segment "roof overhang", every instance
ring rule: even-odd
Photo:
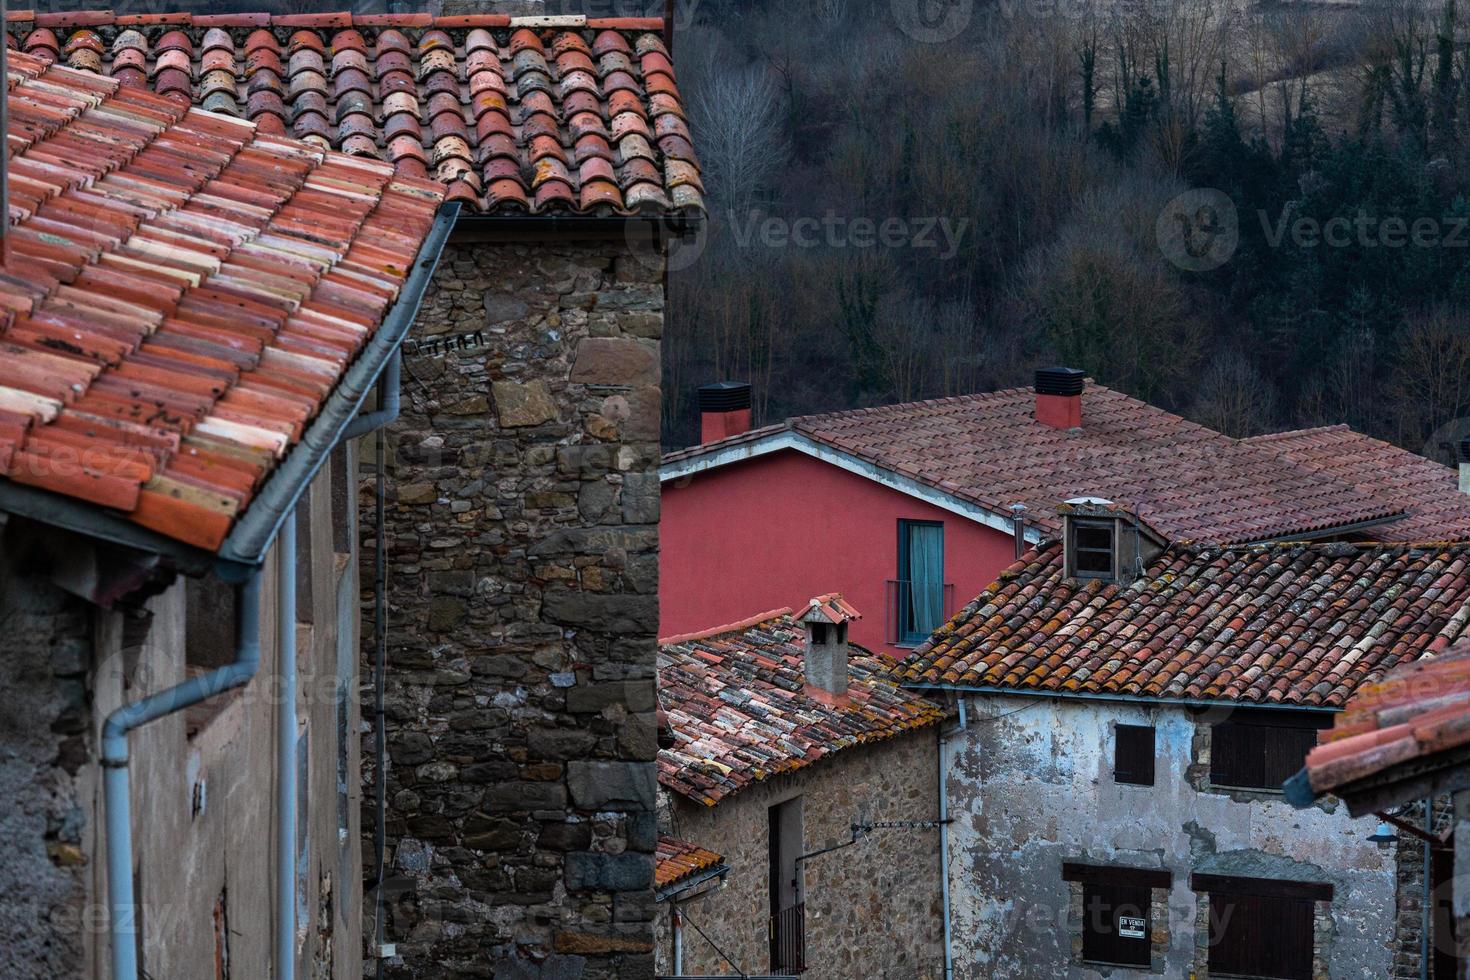
[[[729,865],[721,861],[661,888],[656,889],[655,896],[656,902],[675,900],[688,900],[700,897],[715,889],[730,871]]]
[[[1062,700],[1070,700],[1142,704],[1166,706],[1223,709],[1258,710],[1270,710],[1300,712],[1340,713],[1343,709],[1335,707],[1289,704],[1272,704],[1218,699],[1172,698],[1098,692],[1056,692],[983,685],[943,684],[919,682],[900,682],[900,687],[917,691],[943,691],[961,694],[984,694]]]
[[[753,439],[716,447],[696,455],[664,463],[659,470],[661,484],[684,479],[728,465],[784,451],[795,451],[835,466],[941,509],[969,519],[997,531],[1014,536],[1013,520],[981,505],[837,449],[796,431],[786,429]],[[1028,525],[1025,531],[1025,540],[1035,544],[1047,536],[1042,529]]]
[[[696,234],[704,227],[705,215],[700,212],[622,215],[524,214],[483,214],[466,210],[455,224],[452,240],[457,243],[563,241],[624,241],[635,247]]]
[[[1470,745],[1463,745],[1450,750],[1408,760],[1369,776],[1319,793],[1313,789],[1306,769],[1300,770],[1283,785],[1285,799],[1299,810],[1309,807],[1322,797],[1330,795],[1343,800],[1351,816],[1358,817],[1387,810],[1407,803],[1470,789]]]
[[[461,207],[456,201],[442,205],[394,304],[357,359],[353,362],[301,439],[272,473],[225,539],[217,555],[142,527],[97,506],[72,498],[0,478],[0,510],[97,539],[167,558],[174,567],[187,574],[200,575],[212,571],[226,582],[241,582],[264,560],[277,531],[330,455],[410,329]]]

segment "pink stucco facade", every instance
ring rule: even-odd
[[[899,521],[906,520],[941,522],[944,527],[944,582],[951,585],[955,610],[980,593],[1013,558],[1013,537],[797,451],[783,451],[662,483],[660,586],[660,636],[669,636],[736,622],[777,607],[797,607],[813,596],[840,591],[864,616],[849,629],[852,640],[872,650],[901,656],[907,649],[887,642],[888,582],[899,578]]]

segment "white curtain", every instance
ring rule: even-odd
[[[914,633],[926,636],[943,624],[943,525],[911,524],[908,529],[908,566],[910,571],[913,620],[910,627]]]

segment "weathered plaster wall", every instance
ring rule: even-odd
[[[25,549],[7,534],[0,556],[0,670],[15,708],[0,715],[0,786],[21,805],[0,808],[8,848],[0,860],[0,883],[15,881],[5,892],[31,919],[14,924],[7,915],[0,950],[0,975],[9,978],[109,977],[103,800],[97,750],[101,724],[114,708],[185,680],[191,657],[224,664],[235,655],[231,623],[210,622],[206,633],[221,643],[204,651],[188,596],[228,590],[216,580],[176,581],[132,611],[99,610],[49,584],[53,558],[88,546],[31,525]],[[203,721],[201,713],[167,715],[130,736],[136,894],[141,907],[141,966],[152,978],[214,978],[217,951],[227,942],[230,977],[269,977],[273,960],[276,718],[281,705],[276,636],[276,558],[271,552],[262,590],[262,663],[258,678]],[[305,500],[299,541],[302,625],[298,627],[298,715],[306,742],[307,783],[300,798],[298,976],[318,980],[361,977],[359,854],[344,841],[339,820],[356,814],[339,793],[339,765],[356,771],[355,631],[344,638],[349,657],[338,661],[337,600],[345,595],[349,629],[356,614],[355,563],[333,552],[331,473],[323,472]],[[345,666],[347,697],[339,699],[339,664]]]
[[[652,852],[656,842],[654,676],[657,603],[659,356],[663,293],[658,265],[620,242],[591,244],[452,244],[444,256],[405,355],[403,418],[392,428],[388,522],[391,622],[388,682],[390,863],[397,890],[387,929],[400,954],[387,965],[393,977],[638,977],[652,974]],[[364,597],[370,602],[372,522],[364,520]],[[371,835],[373,813],[364,811],[364,833]]]
[[[770,967],[767,931],[769,908],[768,808],[798,795],[802,800],[804,850],[808,852],[850,840],[854,821],[935,820],[938,812],[936,730],[930,728],[847,750],[807,768],[754,785],[710,808],[669,794],[672,833],[723,855],[731,870],[722,889],[687,906],[687,913],[746,973],[758,973]],[[856,978],[919,980],[943,976],[942,929],[937,829],[882,829],[855,845],[803,862],[806,913],[807,980],[852,980]],[[736,975],[694,928],[685,925],[684,971],[691,975]],[[666,904],[661,902],[657,948],[660,974],[671,969],[671,935]]]
[[[1395,906],[1394,854],[1367,841],[1377,821],[1352,820],[1329,803],[1298,812],[1276,795],[1200,792],[1190,782],[1190,767],[1207,766],[1207,738],[1198,738],[1197,721],[1181,708],[999,696],[973,699],[968,732],[957,738],[949,782],[952,817],[950,859],[957,978],[1094,978],[1112,972],[1081,965],[1068,920],[1069,885],[1060,878],[1063,861],[1168,869],[1173,873],[1163,973],[1168,977],[1206,976],[1205,963],[1196,954],[1196,921],[1200,906],[1188,883],[1192,871],[1328,881],[1335,885],[1335,901],[1318,909],[1327,913],[1323,974],[1336,980],[1380,978],[1390,975]],[[1153,787],[1116,784],[1112,778],[1113,724],[1156,725],[1156,779]]]

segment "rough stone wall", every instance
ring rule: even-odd
[[[0,713],[0,838],[6,842],[0,877],[0,975],[13,980],[36,980],[79,975],[86,960],[81,923],[87,895],[82,871],[85,821],[77,775],[88,754],[86,673],[91,661],[91,624],[86,605],[37,575],[9,536],[0,538],[0,691],[4,691],[5,707]]]
[[[1318,975],[1361,980],[1390,975],[1395,901],[1395,854],[1368,841],[1377,821],[1350,818],[1331,802],[1296,811],[1277,794],[1201,791],[1193,778],[1208,767],[1208,717],[1198,721],[1180,708],[997,696],[973,699],[968,732],[956,738],[949,783],[952,824],[950,857],[955,969],[958,978],[1098,978],[1113,970],[1086,965],[1076,959],[1069,910],[1071,892],[1060,871],[1064,861],[1169,870],[1172,874],[1164,923],[1154,921],[1155,941],[1161,924],[1168,936],[1162,973],[1167,976],[1204,975],[1196,950],[1199,917],[1205,902],[1188,887],[1191,872],[1323,881],[1334,884],[1335,900],[1318,906]],[[1156,726],[1156,779],[1152,787],[1117,784],[1112,777],[1114,724]]]
[[[732,975],[736,973],[687,921],[692,920],[747,974],[769,969],[769,807],[800,795],[805,852],[851,840],[850,824],[857,821],[936,820],[938,812],[936,729],[928,728],[869,745],[854,747],[810,767],[751,786],[711,808],[668,794],[672,834],[722,854],[731,869],[722,888],[685,905],[684,972],[690,975]],[[942,904],[937,829],[880,829],[854,845],[802,862],[806,925],[806,980],[923,980],[943,976]],[[671,971],[672,941],[667,902],[661,903],[657,946],[660,975]]]
[[[404,358],[403,416],[390,432],[388,534],[391,620],[387,698],[389,751],[388,832],[395,891],[387,930],[399,953],[387,966],[391,977],[638,977],[652,974],[652,853],[656,841],[654,676],[657,618],[659,352],[663,299],[661,271],[622,243],[520,244],[451,243],[443,258]],[[371,602],[372,518],[364,503],[363,596]],[[363,833],[370,841],[375,817],[370,806],[363,812]],[[365,751],[367,786],[375,778]]]
[[[1424,849],[1422,840],[1399,829],[1395,852],[1397,875],[1396,907],[1392,975],[1393,980],[1419,980],[1422,956],[1424,865]],[[1443,834],[1453,821],[1453,808],[1449,797],[1441,797],[1434,802],[1433,833]],[[1423,826],[1423,802],[1404,807],[1397,815],[1417,828]]]

